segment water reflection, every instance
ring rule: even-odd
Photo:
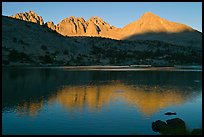
[[[35,116],[43,109],[44,105],[51,105],[58,103],[66,110],[82,109],[87,106],[92,111],[100,110],[104,106],[118,100],[126,102],[128,104],[133,106],[146,116],[149,116],[163,108],[174,105],[182,104],[183,103],[194,98],[200,94],[201,90],[201,82],[193,82],[196,81],[201,81],[201,72],[126,72],[78,72],[64,71],[60,69],[35,69],[15,70],[9,69],[11,70],[3,70],[3,112],[10,111],[15,109],[20,116],[24,115]]]
[[[38,102],[25,102],[22,104],[18,104],[18,106],[16,108],[17,111],[16,111],[19,116],[23,116],[28,114],[29,116],[33,117],[37,115],[39,111],[43,109],[44,101],[45,100],[42,100]]]
[[[124,101],[131,105],[135,106],[137,108],[145,115],[150,115],[159,110],[168,106],[181,104],[190,99],[193,97],[192,92],[188,92],[186,91],[190,89],[185,88],[186,92],[182,89],[176,88],[162,87],[162,88],[158,86],[140,86],[126,85],[123,83],[117,82],[113,82],[110,84],[106,85],[84,86],[79,86],[65,87],[59,90],[58,90],[56,95],[52,96],[52,100],[53,102],[58,101],[63,107],[67,109],[82,108],[86,105],[91,109],[99,109],[106,104],[108,104],[112,101],[119,99]]]

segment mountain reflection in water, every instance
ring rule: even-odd
[[[131,85],[126,85],[122,83],[116,82],[114,84],[114,82],[108,85],[85,86],[81,87],[82,86],[65,87],[59,90],[56,95],[52,96],[51,99],[48,99],[49,102],[53,102],[58,101],[64,108],[69,109],[73,109],[77,107],[82,109],[84,107],[83,106],[87,105],[90,109],[99,109],[104,106],[102,105],[108,104],[112,101],[119,99],[124,101],[131,105],[132,105],[138,108],[142,113],[146,115],[150,115],[155,112],[162,108],[164,108],[171,105],[176,105],[185,102],[185,100],[190,99],[192,95],[191,93],[187,94],[179,89],[162,88],[157,86],[151,87],[153,86],[147,87],[145,86],[135,87]],[[122,92],[119,91],[124,91]]]
[[[181,104],[199,95],[201,91],[199,84],[202,83],[193,81],[201,81],[201,77],[200,73],[184,75],[190,72],[114,72],[68,72],[60,70],[32,69],[27,69],[25,70],[4,70],[3,77],[3,111],[9,111],[15,109],[19,115],[23,115],[27,114],[30,116],[36,116],[39,111],[43,109],[44,105],[53,105],[54,103],[58,103],[65,109],[69,111],[76,109],[82,109],[87,106],[92,111],[100,110],[104,105],[108,105],[110,102],[117,101],[123,101],[128,104],[133,106],[141,112],[144,116],[149,116],[163,108],[174,105]]]

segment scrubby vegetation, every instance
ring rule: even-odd
[[[182,45],[177,45],[164,42],[156,40],[136,40],[132,41],[124,40],[116,40],[108,38],[79,36],[65,37],[54,31],[44,26],[41,26],[34,23],[30,23],[21,21],[3,17],[3,22],[2,51],[2,65],[10,65],[14,63],[24,64],[25,63],[33,65],[47,64],[58,65],[70,65],[68,66],[77,65],[134,65],[145,64],[158,66],[187,65],[202,65],[202,46],[198,47]],[[6,28],[8,21],[12,25]],[[19,30],[14,28],[19,27]]]

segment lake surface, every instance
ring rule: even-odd
[[[159,120],[165,121],[174,118],[179,118],[183,120],[189,130],[196,128],[202,128],[202,71],[150,71],[152,70],[144,71],[77,71],[60,68],[3,68],[2,73],[2,133],[4,134],[120,134],[133,135],[131,134],[150,135],[155,135],[160,134],[152,131],[152,122]],[[164,115],[165,112],[177,112],[177,115]]]

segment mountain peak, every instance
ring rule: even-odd
[[[70,16],[69,19],[76,19],[76,17],[74,16]]]
[[[154,14],[151,12],[147,12],[143,14],[140,19],[145,19],[154,18],[159,19],[160,17],[155,14]]]
[[[29,11],[28,13],[32,14],[36,14],[37,15],[34,11]],[[26,13],[26,12],[25,11],[25,13]]]
[[[142,15],[145,16],[158,16],[153,13],[151,12],[146,12]]]
[[[101,19],[101,18],[97,16],[93,16],[89,19]]]
[[[99,18],[101,17],[96,16],[92,16],[88,21],[92,21],[96,22],[100,21],[98,22],[104,22],[103,19]]]
[[[81,22],[85,22],[84,18],[80,17],[70,16],[70,17],[63,19],[62,22],[71,22],[69,21],[74,22],[76,23],[77,21]]]
[[[28,11],[30,12],[18,13],[16,15],[10,16],[13,18],[19,19],[30,22],[36,23],[42,25],[44,24],[43,18],[35,13],[34,11]]]
[[[149,33],[178,33],[186,31],[192,31],[194,30],[190,27],[180,23],[172,22],[163,18],[160,17],[156,15],[151,12],[146,12],[137,20],[136,21],[129,24],[123,28],[124,35],[133,35]]]

